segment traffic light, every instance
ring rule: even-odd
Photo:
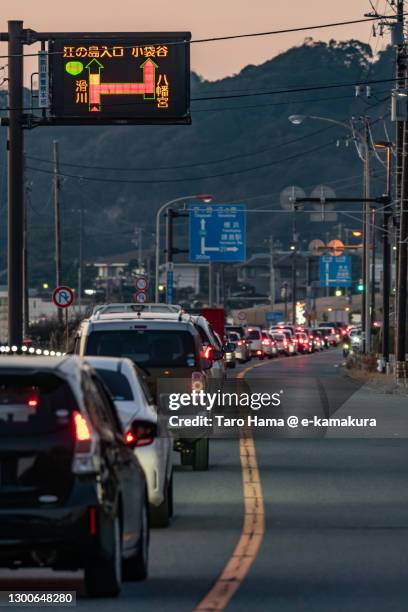
[[[342,290],[340,289],[336,289],[335,294],[336,297],[341,297],[343,294]]]
[[[363,292],[364,290],[364,285],[361,281],[357,286],[358,293],[359,292]]]

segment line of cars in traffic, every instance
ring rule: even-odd
[[[160,408],[172,392],[216,391],[222,388],[226,375],[224,343],[204,317],[189,315],[174,306],[122,304],[97,307],[91,317],[82,322],[73,339],[72,354],[59,357],[26,357],[5,353],[0,363],[0,568],[48,567],[58,570],[83,570],[86,589],[90,596],[117,596],[123,580],[143,580],[148,572],[149,527],[168,527],[173,513],[173,448],[180,452],[181,462],[195,470],[206,470],[209,466],[209,441],[207,432],[179,429],[170,432],[165,412]]]
[[[167,527],[173,515],[173,450],[180,452],[181,464],[196,470],[206,470],[209,466],[209,431],[184,428],[170,429],[166,409],[170,393],[213,392],[222,390],[226,377],[226,368],[237,361],[314,351],[337,342],[338,333],[331,326],[310,330],[283,324],[267,330],[253,326],[226,326],[223,339],[204,316],[187,314],[178,307],[162,304],[111,304],[96,307],[92,315],[81,323],[73,339],[71,354],[59,357],[26,357],[5,355],[0,362],[0,567],[50,567],[56,570],[83,570],[86,589],[90,596],[117,596],[123,580],[143,580],[148,574],[149,526]]]
[[[253,357],[259,359],[272,358],[281,355],[289,356],[301,353],[305,354],[323,350],[339,344],[347,334],[348,326],[342,323],[320,323],[318,327],[305,327],[282,322],[267,329],[256,325],[241,326],[235,325],[227,325],[225,329],[228,343],[230,347],[230,355],[228,361],[230,367],[235,367],[235,362],[244,363]]]

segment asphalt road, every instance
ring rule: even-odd
[[[248,563],[246,577],[238,582],[236,591],[227,608],[234,612],[263,611],[292,612],[396,611],[406,612],[408,597],[408,440],[403,438],[328,438],[326,428],[313,428],[307,432],[289,431],[267,437],[255,431],[254,437],[265,516],[265,526],[259,550]],[[187,468],[177,467],[175,481],[176,518],[169,530],[152,530],[150,576],[146,583],[126,584],[118,600],[88,600],[83,594],[80,574],[54,574],[48,571],[0,572],[0,589],[78,589],[78,608],[82,610],[119,611],[138,609],[144,612],[192,611],[211,588],[230,558],[240,537],[244,516],[239,440],[232,439],[211,441],[211,471],[194,473]],[[339,350],[324,353],[250,364],[258,366],[245,373],[252,392],[266,384],[275,389],[283,390],[283,415],[299,410],[303,415],[334,415],[346,406],[357,409],[363,398],[360,386],[341,375],[337,366],[341,358]],[[367,404],[385,410],[384,396],[372,394]],[[405,405],[407,398],[400,398],[401,406]]]

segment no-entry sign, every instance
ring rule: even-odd
[[[67,308],[72,305],[74,299],[74,295],[73,291],[70,287],[64,286],[58,286],[53,292],[52,298],[55,305],[60,308]]]

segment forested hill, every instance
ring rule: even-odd
[[[86,259],[131,250],[135,225],[145,228],[145,242],[152,242],[155,212],[163,202],[187,194],[210,192],[221,202],[236,201],[243,202],[253,209],[280,210],[279,195],[284,187],[295,184],[310,192],[315,185],[321,183],[333,186],[339,196],[360,194],[362,166],[353,144],[345,146],[346,131],[326,123],[310,120],[297,127],[288,122],[288,116],[300,113],[343,120],[368,114],[377,121],[374,130],[382,140],[386,139],[382,117],[388,114],[391,82],[373,84],[370,98],[365,98],[365,87],[356,98],[354,81],[391,79],[393,71],[393,49],[383,52],[373,61],[369,47],[357,41],[322,44],[307,40],[303,46],[291,49],[259,66],[249,65],[238,74],[215,82],[208,82],[192,74],[192,126],[147,126],[84,128],[38,128],[26,134],[27,174],[30,186],[29,201],[30,263],[34,281],[53,266],[53,219],[51,181],[52,142],[56,138],[60,142],[61,170],[64,175],[62,195],[63,223],[63,249],[65,266],[72,265],[78,246],[78,208],[84,205],[86,225]],[[248,219],[248,251],[260,249],[271,232],[287,245],[291,229],[289,214],[281,212],[253,212]],[[5,134],[3,129],[0,156],[1,212],[4,221],[6,193],[5,168]],[[331,225],[311,224],[305,214],[301,226],[303,240],[331,231]],[[5,222],[1,226],[1,271],[5,266]],[[377,164],[373,170],[382,178],[382,166]],[[347,87],[325,88],[329,85],[349,83]],[[380,182],[373,188],[382,190]]]

